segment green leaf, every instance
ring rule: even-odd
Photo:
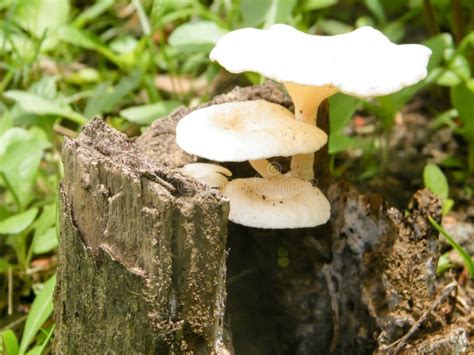
[[[57,209],[57,207],[55,203],[51,203],[53,204],[46,205],[44,206],[41,214],[34,224],[35,231],[41,233],[45,231],[50,227],[55,225],[56,221]]]
[[[308,11],[318,10],[330,7],[337,4],[338,0],[305,0],[303,4],[303,10]]]
[[[453,48],[453,40],[451,35],[447,33],[443,33],[430,38],[424,41],[423,44],[432,50],[432,53],[428,65],[428,71],[430,71],[437,67],[441,62],[443,58],[444,51],[449,48]]]
[[[0,178],[2,178],[18,204],[22,210],[33,197],[31,191],[34,181],[43,153],[44,149],[51,146],[43,131],[37,128],[33,128],[28,131],[18,128],[12,128],[0,136]]]
[[[474,263],[470,255],[447,233],[445,229],[440,226],[431,216],[427,216],[429,220],[432,225],[446,240],[458,253],[462,258],[471,278],[474,278]]]
[[[98,0],[96,3],[82,11],[79,14],[74,21],[73,24],[76,28],[80,28],[84,26],[88,22],[97,18],[106,11],[114,4],[114,0]]]
[[[33,252],[36,254],[42,254],[47,253],[55,249],[58,245],[58,241],[56,227],[51,227],[45,231],[41,233],[35,233],[32,244]]]
[[[63,106],[56,103],[56,102],[47,100],[35,94],[23,91],[15,90],[11,90],[4,93],[4,96],[17,102],[23,110],[29,113],[40,115],[55,115],[67,118],[72,121],[79,124],[83,124],[87,121],[85,117],[75,112],[68,106]]]
[[[56,275],[53,275],[49,280],[45,282],[41,291],[36,297],[33,303],[29,314],[28,315],[20,345],[20,354],[24,354],[40,328],[50,316],[53,310],[53,305],[52,298],[56,281]]]
[[[59,33],[60,37],[65,41],[73,45],[83,48],[95,51],[101,54],[115,64],[120,67],[126,66],[126,64],[123,59],[108,48],[98,37],[93,34],[69,25],[60,28]]]
[[[317,29],[328,35],[337,35],[347,33],[352,31],[353,27],[343,22],[337,20],[327,19],[322,19],[317,22]]]
[[[42,353],[43,347],[38,345],[39,346],[36,346],[27,352],[26,355],[41,355]]]
[[[448,214],[454,205],[454,200],[448,198],[442,201],[442,214],[443,216]]]
[[[0,119],[0,134],[1,136],[4,132],[13,127],[13,121],[10,114],[7,111]]]
[[[204,21],[194,22],[186,23],[176,28],[172,33],[168,39],[169,44],[183,52],[191,52],[202,51],[209,52],[217,42],[217,41],[228,31],[218,26],[214,22]]]
[[[42,345],[35,346],[34,348],[29,351],[28,351],[27,355],[41,355],[50,341],[55,329],[55,324],[53,324],[49,331],[45,340],[43,341]]]
[[[456,55],[450,60],[449,65],[450,70],[451,70],[459,76],[459,78],[463,80],[463,81],[467,81],[471,76],[471,71],[470,64],[469,60],[463,55],[460,54]]]
[[[128,36],[119,37],[110,42],[109,47],[115,52],[119,54],[125,54],[132,53],[136,48],[138,44],[138,42],[136,38],[130,35]]]
[[[393,42],[397,43],[401,41],[405,35],[406,24],[401,21],[393,21],[383,28],[383,33]]]
[[[178,101],[163,101],[154,104],[132,107],[120,111],[120,115],[129,121],[142,125],[149,125],[156,119],[167,115],[174,109],[180,106],[182,104]]]
[[[439,275],[452,268],[454,265],[450,262],[449,255],[450,252],[448,251],[440,256],[438,262],[437,269],[436,273]]]
[[[346,95],[341,93],[337,93],[329,98],[329,107],[330,127],[331,133],[337,132],[342,130],[350,120],[356,109],[359,103],[359,99],[352,96]]]
[[[7,355],[17,355],[19,351],[19,347],[17,339],[15,333],[10,329],[7,330],[2,332],[1,335],[3,347],[6,352]]]
[[[70,9],[70,5],[68,0],[19,0],[15,19],[18,24],[31,33],[37,38],[41,38],[46,33],[45,41],[41,44],[43,49],[48,50],[55,48],[58,42],[57,31],[61,26],[67,23]]]
[[[28,92],[35,94],[45,99],[50,100],[55,100],[57,97],[57,88],[56,83],[58,78],[55,76],[44,76],[39,80],[32,84]]]
[[[296,4],[296,0],[271,0],[271,4],[265,17],[265,22],[264,27],[269,27],[276,23],[287,23],[291,15]]]
[[[448,182],[446,177],[440,168],[436,164],[429,163],[424,167],[423,174],[424,183],[425,187],[429,189],[436,195],[442,199],[447,199],[449,194],[449,187]]]
[[[95,89],[93,94],[87,103],[85,110],[86,117],[92,118],[93,116],[102,114],[114,110],[122,103],[123,99],[139,86],[141,78],[141,72],[138,69],[126,77],[120,80],[116,87],[111,87],[107,84],[101,84]]]
[[[242,15],[243,19],[243,24],[242,22],[243,27],[255,27],[259,25],[264,21],[265,17],[269,10],[272,4],[272,0],[261,0],[257,1],[253,0],[241,0],[240,5],[240,11]]]
[[[10,266],[10,265],[7,260],[3,259],[0,259],[0,273],[4,273],[8,271],[8,269]]]
[[[24,212],[5,219],[0,222],[0,234],[17,234],[21,232],[31,225],[35,218],[38,212],[38,208],[32,208]]]
[[[375,17],[380,24],[384,24],[386,22],[386,18],[384,9],[383,5],[380,0],[364,0],[364,2],[367,7]]]
[[[454,107],[458,112],[459,116],[463,123],[462,133],[469,142],[474,142],[474,91],[469,88],[466,83],[462,83],[451,89],[451,101]]]
[[[330,134],[329,138],[328,149],[329,154],[334,154],[343,151],[348,148],[354,143],[354,139],[340,133],[333,133],[335,134]]]

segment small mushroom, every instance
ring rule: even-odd
[[[232,175],[231,171],[223,167],[216,164],[204,163],[192,163],[184,165],[180,170],[183,174],[191,177],[213,188],[222,189],[228,182],[227,177],[231,177]]]
[[[255,170],[263,177],[270,177],[281,174],[265,159],[277,156],[291,156],[298,154],[310,153],[319,150],[327,141],[327,135],[317,127],[295,120],[293,114],[282,106],[262,100],[234,102],[215,105],[194,111],[180,120],[176,129],[176,142],[186,152],[214,161],[232,161],[236,162],[248,160]]]
[[[220,39],[210,54],[211,60],[215,60],[232,73],[239,73],[247,71],[256,72],[275,80],[283,82],[294,103],[296,119],[308,123],[315,124],[317,110],[321,102],[338,91],[358,97],[370,97],[386,95],[418,82],[427,76],[427,64],[432,51],[423,45],[410,44],[398,45],[393,43],[379,31],[369,27],[362,27],[350,33],[333,36],[324,36],[310,35],[299,31],[290,26],[278,24],[264,30],[247,28],[229,32]],[[299,154],[292,159],[292,173],[306,179],[313,178],[313,154]]]
[[[313,227],[326,223],[330,216],[330,206],[329,202],[319,189],[315,187],[309,182],[287,176],[279,176],[271,179],[255,178],[235,179],[224,187],[223,192],[230,200],[230,209],[229,220],[250,227],[272,229]]]

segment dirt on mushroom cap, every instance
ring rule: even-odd
[[[262,100],[235,102],[210,106],[193,112],[182,119],[178,124],[176,140],[179,146],[188,153],[197,155],[204,158],[217,161],[241,161],[263,159],[278,156],[291,156],[297,154],[311,153],[320,149],[327,141],[327,135],[317,127],[295,120],[293,115],[285,107]]]

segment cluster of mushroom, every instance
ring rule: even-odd
[[[278,24],[266,30],[247,28],[234,31],[223,36],[209,55],[211,59],[218,62],[229,72],[236,73],[251,71],[283,83],[293,101],[295,109],[294,115],[282,106],[262,100],[225,103],[197,110],[184,117],[177,126],[177,144],[187,152],[209,160],[224,162],[248,161],[261,177],[229,180],[231,171],[217,165],[198,163],[185,166],[183,172],[213,187],[219,188],[230,200],[230,220],[248,226],[260,228],[292,228],[313,227],[324,223],[330,218],[330,204],[320,190],[312,184],[314,153],[327,143],[327,134],[315,126],[318,107],[323,100],[338,92],[360,97],[370,97],[386,95],[418,82],[426,77],[428,62],[431,52],[427,47],[415,44],[397,45],[390,42],[381,32],[369,27],[363,27],[346,34],[334,36],[308,35],[289,26]],[[266,159],[279,156],[291,157],[290,172],[283,174],[272,166]]]

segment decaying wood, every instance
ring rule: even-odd
[[[59,354],[95,354],[116,353],[126,354],[183,353],[187,351],[203,354],[222,351],[223,319],[225,288],[225,252],[227,203],[218,192],[209,189],[147,159],[123,136],[98,119],[88,124],[78,139],[66,141],[63,151],[65,177],[61,186],[61,225],[60,262],[55,300],[56,333],[55,352]]]
[[[317,228],[294,230],[258,230],[229,223],[226,230],[228,206],[219,193],[181,176],[175,169],[198,158],[181,151],[175,142],[175,127],[180,118],[193,109],[180,108],[166,118],[158,120],[141,136],[131,142],[99,121],[92,122],[76,141],[68,141],[64,148],[65,176],[62,186],[62,209],[59,284],[56,294],[56,350],[60,353],[76,347],[85,350],[126,349],[134,353],[196,352],[205,354],[222,349],[223,323],[226,328],[227,349],[239,354],[385,353],[415,349],[421,353],[442,349],[467,351],[466,333],[462,327],[447,324],[432,306],[436,296],[434,280],[438,255],[437,238],[427,219],[428,215],[439,221],[441,213],[441,203],[427,190],[417,191],[406,213],[390,207],[378,196],[363,195],[346,183],[322,180],[319,187],[328,194],[332,207],[332,216],[329,224]],[[231,101],[265,99],[291,108],[291,101],[274,83],[261,86],[237,89],[200,106]],[[235,177],[253,173],[245,163],[230,164]],[[227,268],[228,279],[225,323],[222,317],[224,305],[224,274]],[[225,249],[230,252],[225,264]],[[391,346],[396,341],[399,348]]]

